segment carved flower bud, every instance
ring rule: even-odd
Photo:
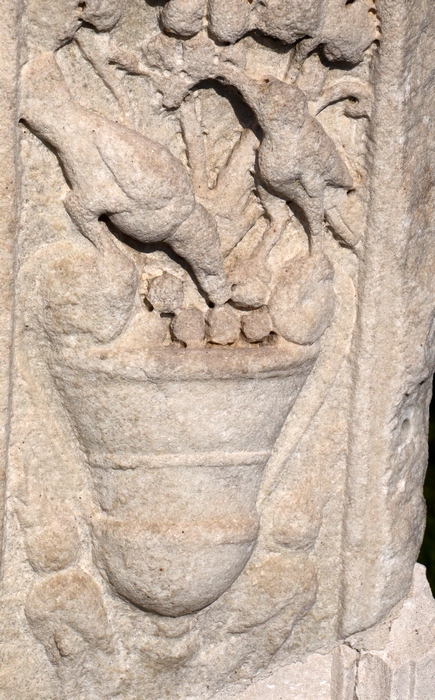
[[[155,310],[161,313],[171,313],[181,307],[184,298],[183,283],[180,279],[168,273],[164,272],[162,275],[154,278],[149,282],[148,290],[146,297]]]
[[[198,347],[202,345],[205,334],[205,321],[202,312],[195,308],[181,310],[171,323],[171,328],[174,338],[182,342],[188,347]]]
[[[242,321],[242,329],[244,334],[248,341],[253,343],[260,342],[266,338],[273,331],[273,324],[267,308],[263,307],[243,316]]]
[[[216,344],[223,345],[228,345],[234,343],[238,338],[240,331],[240,324],[237,316],[232,309],[227,306],[213,308],[208,314],[207,319],[207,334],[210,341]]]

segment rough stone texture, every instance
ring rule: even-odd
[[[207,0],[6,0],[0,33],[2,248],[0,255],[2,368],[0,382],[2,508],[5,503],[1,556],[1,698],[18,700],[195,699],[274,691],[252,681],[271,671],[283,685],[296,673],[291,693],[346,700],[353,693],[401,693],[411,665],[418,700],[432,659],[407,640],[409,659],[396,649],[409,599],[380,648],[341,642],[381,623],[408,594],[424,527],[422,489],[427,457],[427,412],[435,360],[435,250],[433,245],[434,119],[432,58],[435,33],[435,6],[428,0]]]
[[[379,700],[390,697],[397,700],[430,700],[434,694],[435,662],[435,602],[426,579],[424,567],[416,565],[412,588],[407,598],[383,623],[348,641],[360,652],[358,668],[357,696],[359,700]]]
[[[0,89],[2,96],[0,107],[0,161],[2,165],[0,172],[0,232],[2,243],[0,253],[0,291],[2,302],[0,312],[0,354],[2,358],[0,369],[0,530],[3,538],[4,511],[9,440],[11,387],[11,355],[14,312],[14,245],[17,221],[17,189],[18,171],[17,166],[18,62],[17,44],[19,35],[18,26],[18,8],[13,0],[4,5],[5,16],[0,28]]]
[[[219,695],[219,700],[230,697],[238,700],[348,700],[432,700],[434,696],[435,662],[435,602],[427,581],[424,567],[416,564],[411,590],[405,600],[397,605],[383,622],[356,636],[352,637],[329,653],[310,655],[304,660],[279,669],[263,679],[253,683],[246,691],[233,695]]]
[[[356,688],[356,677],[358,658],[358,652],[345,645],[341,645],[332,652],[321,654],[316,653],[309,656],[306,660],[281,668],[265,679],[253,683],[247,690],[232,696],[217,696],[219,700],[231,697],[237,700],[312,700],[354,700]],[[383,695],[381,700],[389,700],[387,695]]]

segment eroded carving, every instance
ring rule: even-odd
[[[329,346],[338,358],[346,351],[353,320],[352,276],[364,225],[364,133],[371,109],[369,66],[377,30],[374,9],[369,1],[249,2],[174,0],[163,3],[72,2],[56,4],[52,17],[31,1],[26,11],[27,51],[21,73],[22,148],[57,181],[61,191],[48,194],[63,224],[29,251],[22,264],[21,304],[29,298],[20,332],[20,373],[50,424],[61,425],[52,442],[69,440],[83,485],[83,503],[62,509],[55,493],[36,507],[29,484],[59,465],[35,456],[18,510],[32,580],[25,612],[33,634],[42,644],[69,698],[91,690],[97,697],[134,697],[146,685],[149,697],[209,697],[231,680],[242,681],[266,666],[317,601],[318,575],[313,555],[329,493],[318,489],[313,474],[295,477],[269,461],[284,423],[288,424],[314,366],[319,380],[304,421],[314,419],[341,362],[321,364]],[[60,534],[50,545],[54,520]],[[26,170],[24,187],[33,190]]]

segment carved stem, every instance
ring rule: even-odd
[[[207,197],[209,191],[208,184],[207,160],[203,134],[199,121],[196,114],[194,96],[190,94],[182,104],[179,111],[182,131],[186,146],[188,161],[191,170],[191,174],[195,192],[200,198]]]
[[[75,36],[75,41],[85,59],[89,62],[103,82],[113,95],[118,103],[123,115],[123,121],[125,125],[133,129],[135,128],[135,122],[132,104],[119,76],[110,68],[104,55],[101,55],[87,35],[82,32],[78,32]]]

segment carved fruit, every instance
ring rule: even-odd
[[[214,308],[208,313],[207,320],[207,335],[210,341],[216,344],[223,345],[228,345],[234,343],[238,338],[240,331],[240,325],[238,317],[231,308],[226,306]]]
[[[324,13],[324,0],[318,0],[285,0],[275,0],[265,3],[259,2],[255,24],[257,29],[270,36],[289,44],[293,43],[303,37],[317,35],[322,22],[322,17]]]
[[[243,316],[242,321],[242,329],[245,336],[251,343],[260,342],[269,336],[273,329],[273,326],[271,318],[266,307],[263,307]]]
[[[41,573],[57,571],[70,565],[76,560],[79,550],[80,538],[73,514],[65,507],[56,506],[47,499],[42,499],[40,503],[27,507],[20,507],[18,511],[19,520],[23,529],[24,539],[28,561],[34,570]]]
[[[162,313],[172,313],[181,307],[184,298],[183,287],[183,282],[178,278],[168,273],[164,272],[161,276],[152,279],[149,283],[148,291],[146,297],[155,310]]]
[[[287,263],[275,286],[269,302],[269,308],[275,331],[287,340],[302,345],[310,345],[316,342],[322,335],[332,320],[335,304],[333,285],[334,272],[331,262],[323,253],[319,252],[308,256],[300,256]]]
[[[81,4],[83,5],[82,19],[93,26],[99,32],[103,32],[111,30],[117,24],[121,17],[124,9],[125,0],[87,0]]]
[[[352,64],[360,63],[364,59],[364,54],[376,38],[377,33],[376,18],[370,11],[366,3],[359,0],[344,4],[338,10],[327,12],[322,33],[323,54],[330,61],[342,61]]]
[[[257,277],[252,277],[237,283],[232,286],[231,299],[238,307],[249,309],[259,308],[267,304],[270,292],[267,286]]]
[[[183,343],[188,347],[202,346],[205,334],[205,322],[203,314],[197,309],[192,308],[183,310],[174,318],[171,324],[171,329],[175,338]]]
[[[282,546],[296,550],[310,551],[314,546],[317,540],[322,523],[325,497],[315,480],[307,478],[300,481],[289,490],[281,489],[275,494],[269,509],[272,515],[270,528],[272,540],[275,546]]]
[[[210,26],[213,33],[220,41],[234,43],[239,39],[249,30],[250,22],[250,14],[251,8],[250,3],[245,1],[229,2],[226,0],[210,0],[209,6]]]
[[[132,313],[137,286],[137,274],[135,266],[121,251],[114,250],[113,255],[105,255],[90,245],[74,245],[68,242],[63,242],[43,249],[43,257],[34,259],[35,268],[38,272],[43,308],[43,321],[46,331],[58,342],[69,336],[81,334],[88,334],[99,342],[109,342],[119,335],[126,325]]]
[[[167,31],[187,37],[192,36],[199,32],[202,26],[202,22],[204,11],[204,0],[171,0],[162,11],[161,18],[163,25]]]

